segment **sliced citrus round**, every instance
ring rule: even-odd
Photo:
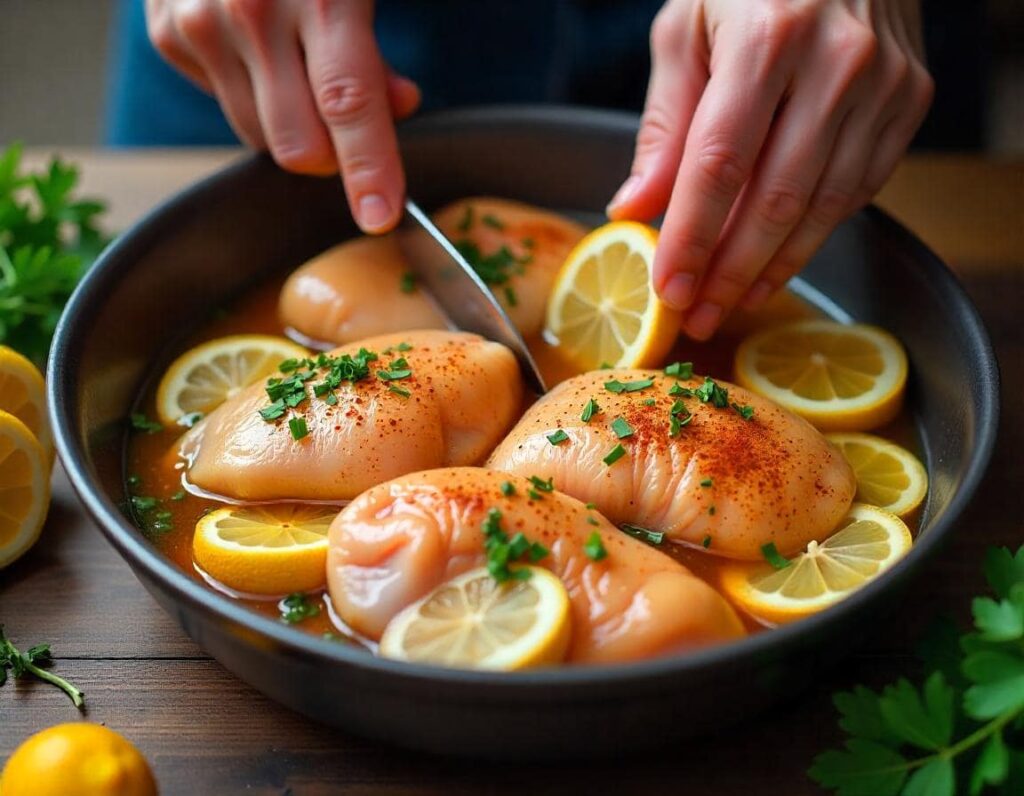
[[[744,339],[737,351],[735,361],[736,378],[739,384],[772,400],[802,416],[823,430],[861,431],[873,428],[892,420],[901,409],[907,375],[907,358],[900,342],[886,331],[869,325],[846,325],[824,320],[806,320],[768,329]]]
[[[545,336],[557,344],[566,357],[583,369],[592,370],[607,365],[618,367],[643,367],[659,365],[678,336],[680,316],[659,300],[652,283],[651,272],[658,233],[652,228],[636,222],[618,221],[601,226],[582,239],[570,253],[555,282],[548,300]]]
[[[928,486],[928,477],[924,465],[909,451],[887,440],[873,435],[861,433],[832,433],[825,436],[828,440],[838,447],[854,471],[857,482],[856,500],[881,508],[902,517],[916,509],[924,499]]]
[[[197,523],[193,540],[193,558],[197,565],[218,582],[240,592],[263,595],[276,595],[321,589],[326,581],[327,531],[338,510],[332,506],[290,504],[275,504],[263,506],[229,507],[216,510],[202,517]]]
[[[723,591],[738,607],[757,618],[776,623],[785,623],[816,613],[837,603],[893,565],[909,551],[913,542],[909,529],[897,516],[876,507],[854,503],[834,534],[821,543],[811,541],[804,552],[795,556],[781,569],[770,563],[730,563],[724,566],[720,575]]]
[[[38,440],[49,460],[53,459],[53,445],[46,413],[44,380],[42,374],[32,362],[9,347],[0,345],[0,409],[13,415],[22,421]]]
[[[565,657],[570,639],[571,621],[568,593],[559,578],[547,570],[536,567],[520,567],[516,571],[529,571],[530,578],[497,583],[485,567],[471,570],[443,584],[393,617],[383,633],[380,644],[380,654],[389,658],[461,668],[513,670],[556,664]]]
[[[0,568],[7,566],[27,551],[38,539],[47,513],[50,497],[49,472],[49,458],[34,435],[22,421],[10,413],[0,410]]]
[[[276,372],[281,362],[288,359],[308,357],[308,350],[284,338],[268,335],[234,335],[213,340],[190,349],[175,360],[164,374],[157,391],[157,412],[164,424],[174,424],[183,418],[206,414],[246,387]]]

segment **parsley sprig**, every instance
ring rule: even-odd
[[[24,653],[18,650],[6,636],[0,624],[0,687],[6,682],[8,668],[15,679],[30,675],[60,688],[70,697],[75,707],[81,709],[84,705],[84,693],[67,680],[45,669],[53,663],[49,644],[41,644],[33,646]]]
[[[528,556],[530,562],[537,563],[549,554],[549,550],[538,542],[530,542],[522,532],[517,532],[510,539],[501,526],[502,514],[498,508],[491,508],[481,526],[485,538],[484,545],[487,561],[487,568],[492,577],[500,584],[510,580],[528,580],[532,574],[528,568],[511,569],[510,564],[520,561],[524,556]]]
[[[920,688],[903,679],[877,693],[863,687],[834,695],[834,702],[840,714],[839,726],[849,735],[843,747],[819,754],[809,772],[812,779],[842,796],[951,796],[955,793],[980,794],[990,786],[1000,786],[988,792],[1024,793],[1024,559],[1024,545],[1015,554],[1003,547],[988,550],[983,569],[994,596],[976,597],[972,603],[974,630],[960,636],[958,649],[930,674]]]

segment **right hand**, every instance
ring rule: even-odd
[[[400,217],[405,185],[393,121],[412,114],[420,103],[420,91],[412,81],[391,73],[378,51],[373,31],[373,0],[146,0],[147,27],[152,43],[165,58],[200,87],[216,96],[236,134],[254,149],[268,150],[280,166],[294,172],[322,175],[340,172],[353,216],[364,231],[377,234],[391,229]]]

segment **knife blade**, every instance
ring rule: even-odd
[[[414,201],[406,199],[405,212],[395,235],[411,269],[453,326],[459,330],[471,332],[506,346],[515,354],[528,385],[541,395],[547,390],[537,365],[518,330],[512,323],[505,310],[474,269]]]

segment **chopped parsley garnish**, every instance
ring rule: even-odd
[[[390,346],[382,351],[386,355],[390,355],[397,351],[398,352],[406,352],[414,348],[408,343],[403,341],[394,346]]]
[[[587,516],[587,522],[590,524],[595,526],[599,526],[599,521],[595,518],[591,516]]]
[[[533,257],[527,256],[521,259],[517,258],[507,246],[503,245],[495,252],[485,256],[476,243],[468,239],[462,239],[454,242],[455,247],[466,261],[487,285],[491,286],[506,285],[514,274],[522,273],[524,264],[530,261]]]
[[[597,508],[596,503],[592,502],[587,502],[585,505],[587,509],[591,509],[592,510]]]
[[[292,417],[288,423],[293,440],[300,440],[308,435],[308,429],[306,421],[304,417]]]
[[[589,399],[587,403],[584,407],[581,416],[581,420],[586,423],[590,421],[593,416],[601,411],[599,406],[594,399]]]
[[[499,509],[490,508],[482,525],[482,529],[485,539],[484,545],[487,558],[487,567],[490,574],[499,584],[511,579],[525,580],[530,577],[530,570],[522,568],[511,569],[510,564],[520,560],[524,555],[528,555],[531,562],[535,563],[546,557],[550,553],[544,546],[536,542],[531,543],[521,532],[516,533],[510,540],[501,527],[502,515]]]
[[[613,369],[614,365],[606,361],[602,361],[598,369],[603,370]]]
[[[681,379],[688,379],[692,377],[693,373],[693,366],[692,362],[674,362],[665,367],[664,371],[665,375],[675,377]]]
[[[163,426],[155,421],[151,421],[142,413],[132,413],[130,416],[130,423],[133,430],[150,434],[158,433],[163,430]]]
[[[652,398],[648,398],[650,399],[646,399],[641,403],[645,406],[653,406],[656,404],[656,400]]]
[[[648,544],[656,546],[663,544],[665,536],[663,532],[652,531],[642,527],[630,524],[623,524],[620,528],[624,533]]]
[[[3,625],[0,625],[0,687],[6,682],[8,668],[15,679],[30,675],[61,689],[70,697],[75,707],[81,709],[84,704],[84,693],[65,679],[45,670],[53,663],[49,644],[38,644],[23,652],[16,648],[3,632]]]
[[[600,561],[607,557],[607,552],[605,548],[599,531],[593,531],[584,544],[584,552],[587,557],[593,561]]]
[[[709,534],[705,535],[702,541],[702,546],[706,549],[710,548],[712,542],[712,538]]]
[[[529,488],[527,491],[528,497],[532,500],[538,501],[543,499],[543,496],[540,492],[533,488]]]
[[[567,441],[569,438],[568,434],[563,429],[559,429],[552,434],[545,436],[551,445],[556,446],[563,442]]]
[[[179,490],[170,496],[170,500],[177,502],[179,502],[185,499],[186,495],[185,490]]]
[[[504,481],[500,486],[501,491],[503,495],[508,497],[513,496],[516,494],[515,486],[509,481]]]
[[[407,399],[411,395],[410,391],[397,385],[393,383],[389,383],[388,388],[390,392],[397,394]]]
[[[131,497],[131,501],[133,508],[140,512],[146,512],[151,511],[159,505],[159,499],[149,496],[135,495]]]
[[[763,556],[770,565],[777,570],[784,569],[791,565],[791,561],[787,559],[778,552],[774,542],[770,542],[760,547]]]
[[[399,288],[401,292],[408,294],[415,292],[417,285],[417,278],[415,273],[411,272],[406,272],[402,274],[400,281]]]
[[[550,493],[554,491],[553,476],[545,480],[535,475],[530,477],[530,481],[534,488],[542,492]]]
[[[644,379],[632,382],[623,382],[616,380],[609,381],[604,384],[604,388],[610,392],[618,394],[640,391],[650,387],[655,383],[653,378]]]
[[[474,209],[472,205],[467,205],[463,216],[456,228],[461,232],[467,232],[472,228],[474,221]]]
[[[294,408],[307,400],[306,383],[316,378],[318,369],[324,370],[323,381],[313,384],[313,394],[330,405],[335,405],[338,401],[333,391],[345,381],[354,382],[370,377],[370,363],[378,359],[377,353],[361,348],[355,356],[347,354],[337,357],[322,353],[316,358],[288,359],[281,362],[277,368],[288,378],[271,377],[267,381],[265,389],[271,403],[258,411],[263,421],[270,422],[283,417],[289,408]]]
[[[725,408],[729,406],[728,391],[717,384],[714,380],[709,377],[705,377],[704,383],[693,391],[694,395],[703,403],[711,403],[718,408]]]
[[[622,417],[618,417],[611,423],[611,427],[617,438],[621,439],[630,437],[634,434],[634,430],[626,420]]]
[[[505,226],[503,222],[495,216],[491,214],[485,214],[481,216],[481,222],[487,226],[500,231],[505,229]]]
[[[694,395],[694,391],[688,388],[683,388],[679,383],[674,383],[667,393],[671,396],[676,396],[691,397]]]
[[[398,363],[392,363],[391,369],[378,369],[377,374],[378,378],[385,381],[399,380],[407,378],[412,375],[412,370],[407,367],[393,367]],[[399,360],[398,362],[404,363],[404,360]]]
[[[281,621],[288,624],[296,624],[307,618],[314,617],[320,614],[320,607],[304,593],[293,593],[284,598],[279,605],[281,613]]]
[[[609,466],[615,463],[626,454],[626,449],[621,444],[617,444],[603,459],[604,463]]]
[[[745,420],[751,420],[754,414],[754,407],[750,405],[745,405],[741,406],[734,402],[730,406]]]
[[[284,415],[286,408],[283,400],[278,400],[259,410],[259,414],[264,421],[269,421],[277,419]]]
[[[518,300],[517,295],[514,290],[511,286],[505,286],[504,293],[507,303],[510,307],[514,307],[518,305]]]
[[[713,479],[709,477],[700,481],[700,486],[705,487],[709,487],[713,486]]]
[[[682,428],[692,422],[693,416],[682,402],[683,401],[677,399],[670,408],[669,413],[669,436],[674,437],[678,436]]]

